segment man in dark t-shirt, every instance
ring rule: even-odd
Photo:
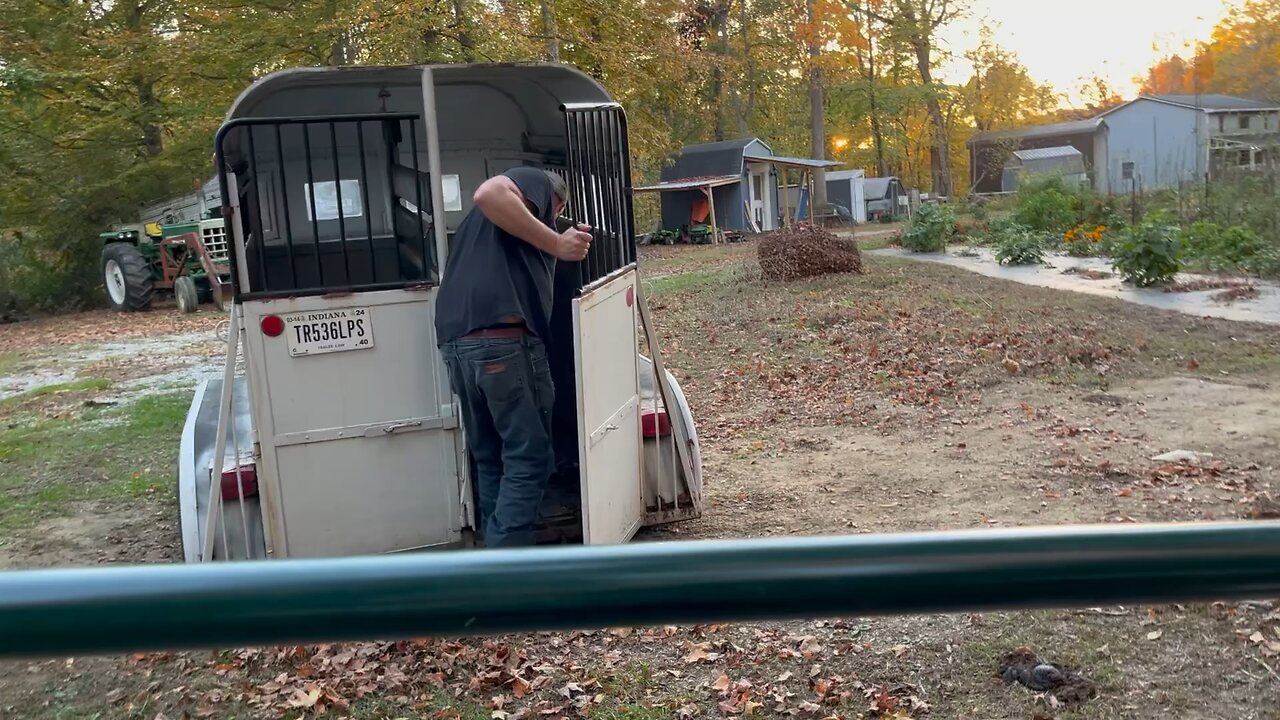
[[[483,182],[474,195],[475,206],[457,228],[442,277],[436,308],[436,332],[453,391],[459,398],[468,449],[475,463],[481,530],[487,547],[531,545],[534,541],[534,528],[545,487],[555,465],[551,440],[551,416],[554,392],[545,344],[549,333],[555,260],[581,261],[590,246],[590,228],[581,225],[559,234],[552,228],[568,196],[564,180],[553,173],[521,166]]]

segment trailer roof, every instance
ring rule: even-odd
[[[612,98],[600,84],[572,66],[546,63],[496,63],[480,64],[378,66],[351,66],[316,68],[293,68],[272,73],[254,82],[237,97],[226,114],[226,119],[269,115],[288,109],[288,115],[321,114],[310,112],[311,108],[290,104],[284,107],[270,100],[297,90],[324,88],[343,96],[327,95],[325,104],[339,107],[342,113],[356,114],[378,112],[386,108],[386,92],[396,88],[416,88],[419,94],[424,70],[432,70],[438,84],[489,86],[522,103],[533,99],[552,100],[556,105],[612,102]],[[322,114],[333,114],[331,108]]]

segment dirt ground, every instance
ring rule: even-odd
[[[1280,335],[1273,328],[1202,318],[981,277],[952,268],[868,256],[866,274],[784,284],[761,282],[750,242],[721,247],[642,247],[642,267],[668,364],[678,373],[700,426],[709,507],[703,518],[645,533],[663,539],[734,538],[1117,522],[1190,521],[1270,517],[1280,493]],[[804,622],[606,630],[491,638],[79,659],[0,665],[0,717],[327,717],[534,718],[809,717],[819,718],[1280,718],[1280,603],[1261,597],[1253,602],[878,618],[825,618]],[[28,388],[0,402],[0,567],[177,561],[176,513],[166,477],[180,430],[168,421],[183,405],[183,374],[216,366],[215,317],[196,326],[143,333],[174,348],[164,369],[52,348],[35,326],[0,326],[0,389],[34,373],[107,380],[48,392]],[[999,659],[1022,645],[1081,674],[1097,692],[1082,702],[1000,682]],[[120,458],[110,429],[120,422],[164,451],[142,460]],[[1175,449],[1202,453],[1198,464],[1157,462],[1152,457]],[[140,406],[147,377],[165,378],[153,392],[173,402]],[[71,449],[34,429],[46,425],[78,440]],[[113,492],[82,490],[99,476],[120,479]],[[80,321],[86,336],[99,321],[115,327],[119,318],[91,314]]]

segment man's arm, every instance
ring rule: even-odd
[[[518,187],[509,177],[498,175],[483,182],[473,196],[474,203],[490,221],[507,232],[550,254],[565,260],[582,260],[590,243],[590,234],[572,228],[561,235],[545,225],[533,215]]]
[[[475,205],[498,227],[548,253],[554,252],[558,239],[558,234],[535,217],[515,182],[506,176],[498,175],[487,180],[479,186],[473,197]]]

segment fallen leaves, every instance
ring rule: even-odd
[[[802,225],[771,232],[765,235],[757,246],[757,259],[764,278],[773,281],[785,281],[830,274],[862,272],[862,259],[854,240],[841,238],[822,228],[809,225]]]
[[[664,321],[677,323],[672,335],[706,337],[715,329],[717,345],[668,351],[671,364],[706,368],[686,385],[700,417],[700,436],[746,444],[744,437],[778,424],[867,424],[886,404],[923,409],[928,417],[941,417],[949,405],[978,406],[995,373],[1007,375],[1005,364],[1019,376],[1041,376],[1071,365],[1104,375],[1122,357],[1137,352],[1128,344],[1114,344],[1092,322],[1063,317],[1046,308],[1000,310],[975,316],[963,306],[872,294],[849,303],[845,287],[820,287],[800,293],[784,288],[745,288],[741,295],[731,295],[728,305],[702,306],[711,297],[700,291],[679,292],[667,299],[682,310]],[[877,268],[890,281],[912,283],[910,272],[895,268]]]
[[[688,642],[686,645],[687,652],[683,659],[685,664],[706,663],[714,662],[720,658],[720,653],[712,652],[710,643],[696,643]]]
[[[228,316],[214,312],[203,312],[192,315],[180,314],[175,307],[157,307],[149,313],[120,313],[104,310],[77,313],[8,324],[0,335],[0,352],[5,352],[75,345],[94,345],[107,341],[118,342],[123,340],[210,331]]]

